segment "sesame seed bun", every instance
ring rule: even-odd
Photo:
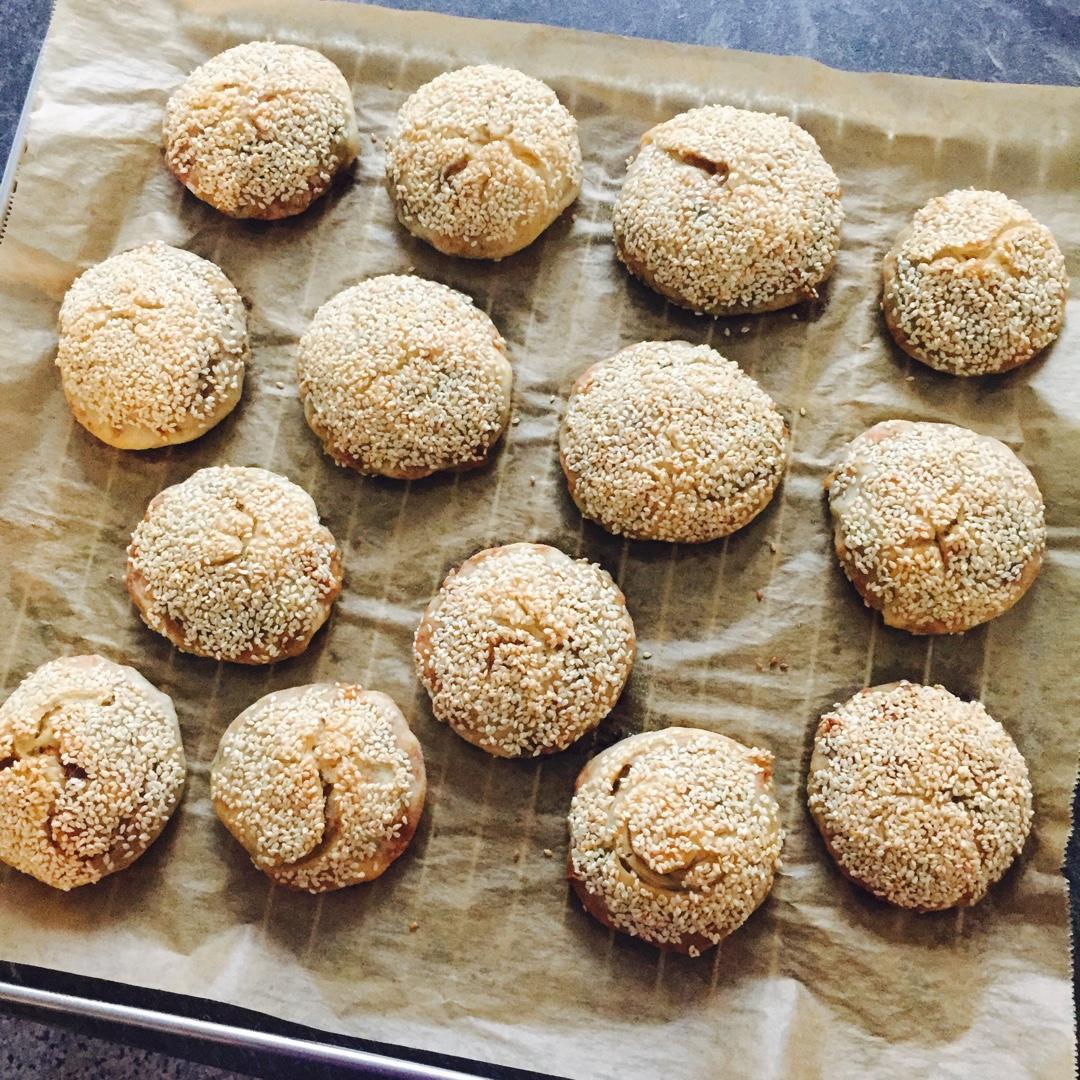
[[[285,478],[262,469],[224,466],[201,469],[184,481],[161,491],[150,503],[128,546],[126,586],[145,623],[186,653],[244,664],[270,664],[302,653],[327,618],[342,586],[341,554],[332,535],[321,523],[312,497]]]
[[[229,48],[197,68],[167,101],[163,130],[165,161],[171,171],[195,196],[231,217],[273,220],[301,213],[329,188],[335,174],[356,159],[360,144],[350,87],[337,67],[321,53],[303,47],[265,42],[253,42]]]
[[[1004,874],[1024,846],[1032,820],[1032,796],[1026,763],[1009,735],[978,701],[964,702],[941,687],[899,682],[864,690],[822,717],[816,733],[807,786],[809,810],[837,866],[846,877],[884,901],[922,912],[973,905]]]
[[[1020,599],[1038,575],[1046,542],[1043,498],[1031,473],[1005,444],[956,425],[892,420],[875,425],[848,445],[839,466],[825,481],[834,528],[834,545],[844,571],[868,606],[881,611],[886,624],[916,634],[961,633],[1004,613]]]
[[[376,879],[406,850],[417,828],[425,800],[426,780],[422,750],[399,709],[387,695],[340,683],[320,683],[269,693],[240,714],[226,729],[211,767],[211,795],[217,816],[249,854],[254,865],[279,884],[317,894]]]
[[[372,278],[342,292],[322,306],[300,343],[298,366],[300,394],[308,422],[334,461],[363,473],[408,479],[423,477],[444,469],[467,469],[480,466],[509,423],[513,376],[504,341],[489,318],[466,296],[441,284],[410,276],[386,275]]]
[[[931,200],[919,210],[884,259],[882,307],[889,330],[900,347],[912,357],[940,371],[964,377],[1000,373],[1026,363],[1055,340],[1064,321],[1068,284],[1064,258],[1051,233],[1020,205],[997,191],[955,190]]]
[[[592,759],[579,774],[569,814],[570,844],[568,874],[573,888],[589,912],[607,926],[665,949],[697,956],[739,928],[768,895],[779,863],[783,834],[772,789],[772,755],[709,731],[675,727],[639,734],[619,742]]]
[[[123,449],[140,450],[188,442],[202,435],[229,414],[240,399],[249,349],[245,309],[240,295],[218,266],[193,254],[157,241],[113,256],[83,273],[68,290],[60,310],[57,362],[67,402],[77,422],[105,443]]]
[[[47,663],[28,676],[0,708],[0,860],[50,886],[65,891],[97,881],[130,865],[152,845],[176,808],[184,788],[186,764],[173,702],[132,668],[116,664],[98,655],[65,657]]]
[[[514,69],[482,64],[441,74],[412,94],[403,105],[386,146],[388,187],[400,221],[409,231],[444,254],[497,260],[527,247],[578,197],[583,169],[576,122],[547,85]]]
[[[604,569],[545,545],[518,543],[479,552],[449,574],[428,606],[415,635],[414,653],[418,674],[431,699],[434,715],[466,740],[498,757],[534,756],[563,750],[601,722],[614,706],[634,664],[635,632],[621,592]]]
[[[842,212],[839,183],[811,135],[785,117],[724,106],[709,106],[682,113],[646,132],[631,163],[613,211],[613,233],[617,255],[631,273],[672,302],[702,314],[733,315],[775,310],[817,297],[817,288],[831,273],[839,247]]]
[[[769,503],[784,473],[789,427],[771,399],[755,381],[713,349],[680,341],[638,343],[587,369],[573,387],[560,433],[560,456],[571,496],[583,514],[609,531],[632,538],[687,543],[709,542],[744,527]]]

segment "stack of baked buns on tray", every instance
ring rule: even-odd
[[[807,806],[840,873],[881,899],[919,912],[975,904],[1004,873],[1025,844],[1033,814],[1028,770],[1011,737],[981,706],[939,687],[902,682],[865,689],[820,718],[807,778]],[[605,924],[658,946],[698,955],[738,928],[769,894],[781,855],[784,828],[772,787],[772,754],[711,731],[669,726],[617,741],[585,765],[569,807],[568,877],[586,909]],[[785,117],[718,105],[689,110],[646,131],[630,162],[611,218],[615,252],[630,273],[675,304],[714,317],[768,312],[813,299],[836,263],[843,217],[840,183],[810,134]],[[1043,499],[1031,473],[1004,443],[955,425],[892,419],[855,437],[825,477],[837,558],[853,586],[888,625],[916,634],[961,634],[1011,608],[1035,581],[1046,546]],[[786,470],[790,427],[764,388],[712,348],[683,341],[640,341],[581,372],[566,401],[558,450],[569,493],[584,517],[627,539],[703,544],[741,529],[769,504]],[[601,723],[618,700],[636,658],[632,607],[605,569],[540,543],[512,543],[478,552],[448,574],[416,628],[413,657],[436,719],[498,758],[559,753]],[[510,423],[514,365],[497,326],[462,293],[414,275],[378,275],[327,299],[298,344],[297,385],[309,426],[338,466],[403,480],[483,466]],[[211,768],[212,803],[222,823],[273,881],[315,893],[372,881],[409,847],[426,799],[423,750],[393,699],[357,684],[317,683],[266,694],[226,727]],[[64,891],[126,868],[153,843],[181,799],[185,758],[172,701],[135,671],[95,655],[58,658],[31,673],[0,708],[0,859]],[[270,664],[301,654],[330,615],[343,583],[342,553],[308,493],[279,474],[226,464],[202,469],[152,498],[127,547],[126,587],[145,624],[188,654],[239,664]],[[244,301],[217,265],[155,241],[93,265],[72,284],[60,308],[57,364],[73,417],[103,443],[133,451],[192,441],[220,422],[239,402],[250,357]],[[483,64],[442,73],[408,97],[384,146],[388,192],[402,226],[448,256],[499,260],[531,244],[577,198],[583,173],[576,121],[546,84],[513,69]],[[1050,232],[1004,193],[954,189],[920,207],[881,264],[884,322],[900,347],[920,362],[958,377],[992,375],[1024,364],[1055,340],[1068,288],[1063,257]],[[349,84],[329,59],[303,47],[256,41],[229,49],[197,68],[169,99],[163,122],[164,163],[195,196],[232,218],[275,219],[303,213],[357,157],[360,143]]]

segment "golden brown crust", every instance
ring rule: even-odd
[[[631,161],[612,215],[616,254],[631,273],[667,299],[696,313],[731,316],[771,311],[816,298],[818,287],[834,269],[843,214],[838,180],[810,134],[783,116],[722,106],[708,106],[681,113],[645,132]]]
[[[824,479],[833,521],[833,543],[841,567],[868,607],[881,611],[885,624],[917,635],[962,633],[1011,609],[1039,575],[1045,544],[1043,500],[1033,476],[1012,452],[999,441],[953,425],[890,420],[871,427],[846,447],[843,463]]]
[[[275,220],[301,213],[330,188],[336,174],[356,159],[360,145],[350,88],[341,73],[329,59],[312,49],[269,42],[249,42],[224,51],[197,68],[168,100],[163,128],[165,162],[175,177],[198,198],[233,218]]]
[[[997,191],[956,190],[930,200],[903,230],[883,260],[881,305],[886,325],[899,347],[911,357],[939,371],[962,377],[1004,373],[1028,362],[1057,338],[1064,320],[1068,283],[1063,255],[1049,231],[1024,208]]]
[[[175,711],[169,698],[132,669],[95,655],[57,658],[29,675],[0,708],[0,859],[61,891],[92,883],[129,866],[144,853],[161,833],[179,802],[185,782],[185,759]]]
[[[325,592],[320,611],[309,624],[310,631],[296,636],[283,635],[275,639],[272,647],[246,648],[228,658],[230,662],[251,666],[258,666],[285,661],[305,652],[314,636],[327,620],[342,590],[343,566],[340,550],[335,547],[330,560],[331,574],[336,582]],[[143,620],[149,628],[161,634],[182,651],[207,658],[215,658],[212,652],[190,647],[183,624],[168,614],[159,603],[140,568],[136,566],[125,575],[126,587]],[[137,560],[139,553],[138,546],[133,545],[133,557]],[[325,535],[332,537],[327,529]]]
[[[530,245],[577,198],[581,181],[581,158],[576,122],[547,85],[516,70],[494,65],[478,65],[445,72],[416,90],[402,106],[387,146],[386,182],[400,224],[444,254],[467,258],[502,259]]]
[[[620,233],[614,239],[617,256],[629,272],[642,283],[680,308],[699,314],[711,315],[720,318],[770,313],[799,304],[817,300],[820,294],[816,287],[803,286],[751,305],[712,303],[697,303],[689,301],[679,291],[660,282],[648,264],[637,258],[626,249]],[[823,273],[821,283],[831,276],[836,263],[835,256],[826,266]]]
[[[496,757],[537,756],[561,751],[599,724],[616,704],[634,662],[636,638],[623,594],[601,567],[571,558],[549,545],[519,543],[483,550],[449,573],[425,611],[414,637],[414,657],[419,677],[428,692],[436,718],[449,724],[458,735]]]
[[[772,756],[710,731],[671,727],[624,739],[592,759],[579,774],[570,813],[570,846],[568,877],[587,910],[607,926],[666,949],[697,956],[739,927],[769,894],[783,839],[771,785]]]
[[[283,477],[261,469],[224,466],[199,470],[184,482],[165,489],[152,499],[129,544],[125,585],[144,623],[182,651],[199,656],[248,665],[275,663],[302,654],[328,618],[342,588],[343,570],[341,553],[331,532],[319,522],[317,509],[308,494]]]
[[[925,349],[914,344],[905,332],[896,304],[893,290],[896,277],[897,254],[895,247],[887,253],[882,264],[882,278],[883,288],[881,308],[886,326],[898,347],[910,357],[930,367],[953,374],[965,374],[962,372],[952,372],[931,361]],[[1011,358],[999,361],[994,368],[993,374],[1002,374],[1024,365],[1035,357],[1039,350],[1025,348],[1017,351]],[[1055,337],[1064,323],[1064,312],[1054,331]],[[897,246],[903,243],[904,233],[897,240]]]
[[[980,900],[1022,849],[1031,822],[1031,794],[1026,765],[1010,737],[978,702],[963,702],[942,688],[901,682],[866,688],[823,716],[817,727],[807,781],[808,809],[840,874],[878,899],[922,913],[968,906]]]
[[[575,382],[559,432],[560,461],[571,496],[583,515],[611,532],[631,538],[684,543],[707,543],[744,527],[769,504],[780,482],[786,463],[789,425],[763,389],[733,363],[711,348],[680,341],[637,343],[588,368]]]
[[[376,474],[398,479],[418,479],[443,470],[463,471],[480,466],[510,424],[513,374],[503,338],[488,317],[465,295],[438,283],[409,275],[378,275],[341,292],[321,306],[300,344],[297,366],[300,393],[308,423],[335,462],[364,474]]]
[[[286,887],[317,893],[375,880],[408,848],[421,819],[426,793],[426,774],[421,746],[394,702],[386,695],[349,684],[325,683],[295,687],[267,695],[236,717],[223,736],[211,768],[212,801],[218,817],[266,875]]]
[[[572,860],[568,859],[567,870],[567,878],[577,897],[587,912],[610,930],[622,932],[620,927],[614,920],[611,912],[602,894],[590,892],[585,883],[574,874]],[[689,955],[692,951],[695,956],[699,955],[714,947],[715,943],[703,935],[687,934],[680,937],[677,941],[668,943],[648,942],[651,946],[660,950]]]
[[[233,410],[241,396],[249,350],[246,314],[242,298],[218,266],[191,253],[156,241],[117,254],[88,269],[71,284],[61,305],[56,365],[60,371],[65,397],[76,421],[104,443],[124,450],[143,450],[189,442],[213,427]]]

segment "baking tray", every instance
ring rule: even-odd
[[[522,1075],[499,1067],[463,1063],[460,1059],[440,1058],[441,1064],[402,1048],[332,1036],[310,1029],[297,1031],[294,1026],[252,1013],[239,1020],[235,1008],[193,998],[125,987],[105,981],[81,979],[19,965],[11,967],[12,978],[7,980],[6,1001],[27,1007],[69,1009],[89,1019],[127,1022],[138,1026],[149,1025],[157,1032],[221,1040],[225,1046],[258,1048],[269,1053],[291,1052],[303,1060],[343,1065],[346,1060],[338,1055],[342,1046],[358,1055],[347,1059],[353,1067],[382,1070],[384,1075],[440,1075],[392,1070],[415,1068],[407,1059],[418,1058],[417,1068],[454,1068],[472,1075]],[[688,336],[705,335],[705,325],[671,312],[675,330],[685,329]],[[648,558],[656,572],[649,577],[652,582],[665,583],[667,556],[654,551]],[[606,563],[614,569],[612,556],[620,547],[591,535],[590,541],[604,550]],[[911,670],[911,659],[918,653],[917,665],[922,666],[923,645],[909,650],[902,659],[908,675],[920,674]],[[877,622],[867,625],[870,630],[867,673],[873,669]],[[952,651],[948,642],[939,651],[934,671],[939,670]],[[925,668],[929,672],[934,664],[932,646],[925,649]],[[713,343],[725,349],[717,329]],[[330,1056],[320,1056],[320,1048],[330,1048]],[[891,372],[894,378],[904,377],[904,370]],[[647,308],[651,300],[639,295],[639,299]],[[824,530],[822,521],[811,524]],[[664,974],[662,961],[658,978]],[[10,160],[18,158],[14,149]],[[649,43],[637,43],[642,49]]]

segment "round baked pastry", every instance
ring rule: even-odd
[[[1064,258],[1050,231],[1019,204],[997,191],[955,190],[927,202],[884,258],[882,306],[887,324],[898,345],[912,357],[940,371],[963,376],[999,373],[1026,363],[1055,340],[1064,320],[1068,283]]]
[[[702,314],[733,315],[775,310],[817,297],[817,287],[831,274],[840,243],[840,228],[843,218],[838,180],[810,134],[783,116],[722,106],[709,106],[682,113],[644,133],[612,212],[616,254],[632,274],[674,303]]]
[[[130,865],[149,848],[165,826],[182,796],[186,764],[173,702],[133,669],[94,655],[53,659],[25,678],[0,708],[0,860],[46,884],[65,891],[97,881]]]
[[[231,217],[272,220],[299,214],[328,189],[336,173],[353,162],[359,153],[360,142],[350,88],[340,70],[322,54],[304,47],[266,42],[249,42],[224,51],[197,68],[167,101],[163,129],[165,160],[170,170],[195,196]]]
[[[425,801],[426,781],[422,749],[397,706],[387,695],[343,683],[320,683],[269,693],[240,714],[226,729],[211,767],[211,795],[217,816],[248,852],[255,866],[279,884],[317,894],[376,879],[406,850],[416,830]]]
[[[224,466],[200,469],[183,482],[162,490],[150,503],[128,546],[126,586],[145,623],[186,653],[244,664],[265,664],[301,654],[327,618],[342,586],[341,554],[330,531],[321,524],[312,497],[286,478],[262,469]]]
[[[916,634],[960,633],[998,616],[1018,601],[1038,575],[1046,542],[1043,498],[1031,473],[1006,445],[956,425],[892,420],[875,425],[848,445],[840,465],[825,481],[833,521],[835,549],[845,572],[868,606],[881,611],[886,624]]]
[[[443,73],[414,92],[401,107],[393,132],[386,145],[388,186],[399,220],[409,231],[445,254],[498,260],[531,244],[578,196],[583,175],[576,121],[547,85],[514,69],[484,64]]]
[[[309,424],[335,462],[363,473],[411,479],[446,469],[467,469],[481,465],[509,423],[513,375],[504,341],[489,318],[466,296],[443,285],[412,276],[383,275],[349,288],[323,305],[300,343],[298,367],[300,393]]]
[[[977,701],[964,702],[941,687],[899,682],[864,690],[823,716],[818,726],[808,776],[808,806],[828,849],[843,875],[881,899],[922,912],[973,905],[1004,875],[1024,845],[1032,821],[1032,796],[1026,763],[1008,733]]]
[[[57,362],[66,399],[76,420],[93,435],[113,447],[139,450],[192,441],[224,419],[240,399],[249,351],[245,308],[238,292],[218,266],[193,254],[157,241],[113,256],[83,273],[69,288],[60,310]]]
[[[771,500],[785,469],[789,427],[767,393],[735,364],[711,348],[680,341],[638,343],[587,369],[573,386],[560,434],[560,456],[570,493],[581,512],[611,532],[634,538],[690,543],[710,541],[732,533],[752,520]]]
[[[414,653],[419,677],[430,695],[434,715],[467,741],[498,757],[534,756],[563,750],[600,723],[614,706],[629,675],[635,655],[635,631],[622,594],[604,569],[545,545],[518,543],[479,552],[449,574],[428,606],[415,634]]]
[[[709,731],[674,727],[640,734],[617,743],[592,759],[579,775],[569,814],[570,846],[567,876],[586,909],[605,925],[658,946],[695,956],[715,945],[743,924],[769,893],[779,864],[783,835],[772,785],[772,755]]]

